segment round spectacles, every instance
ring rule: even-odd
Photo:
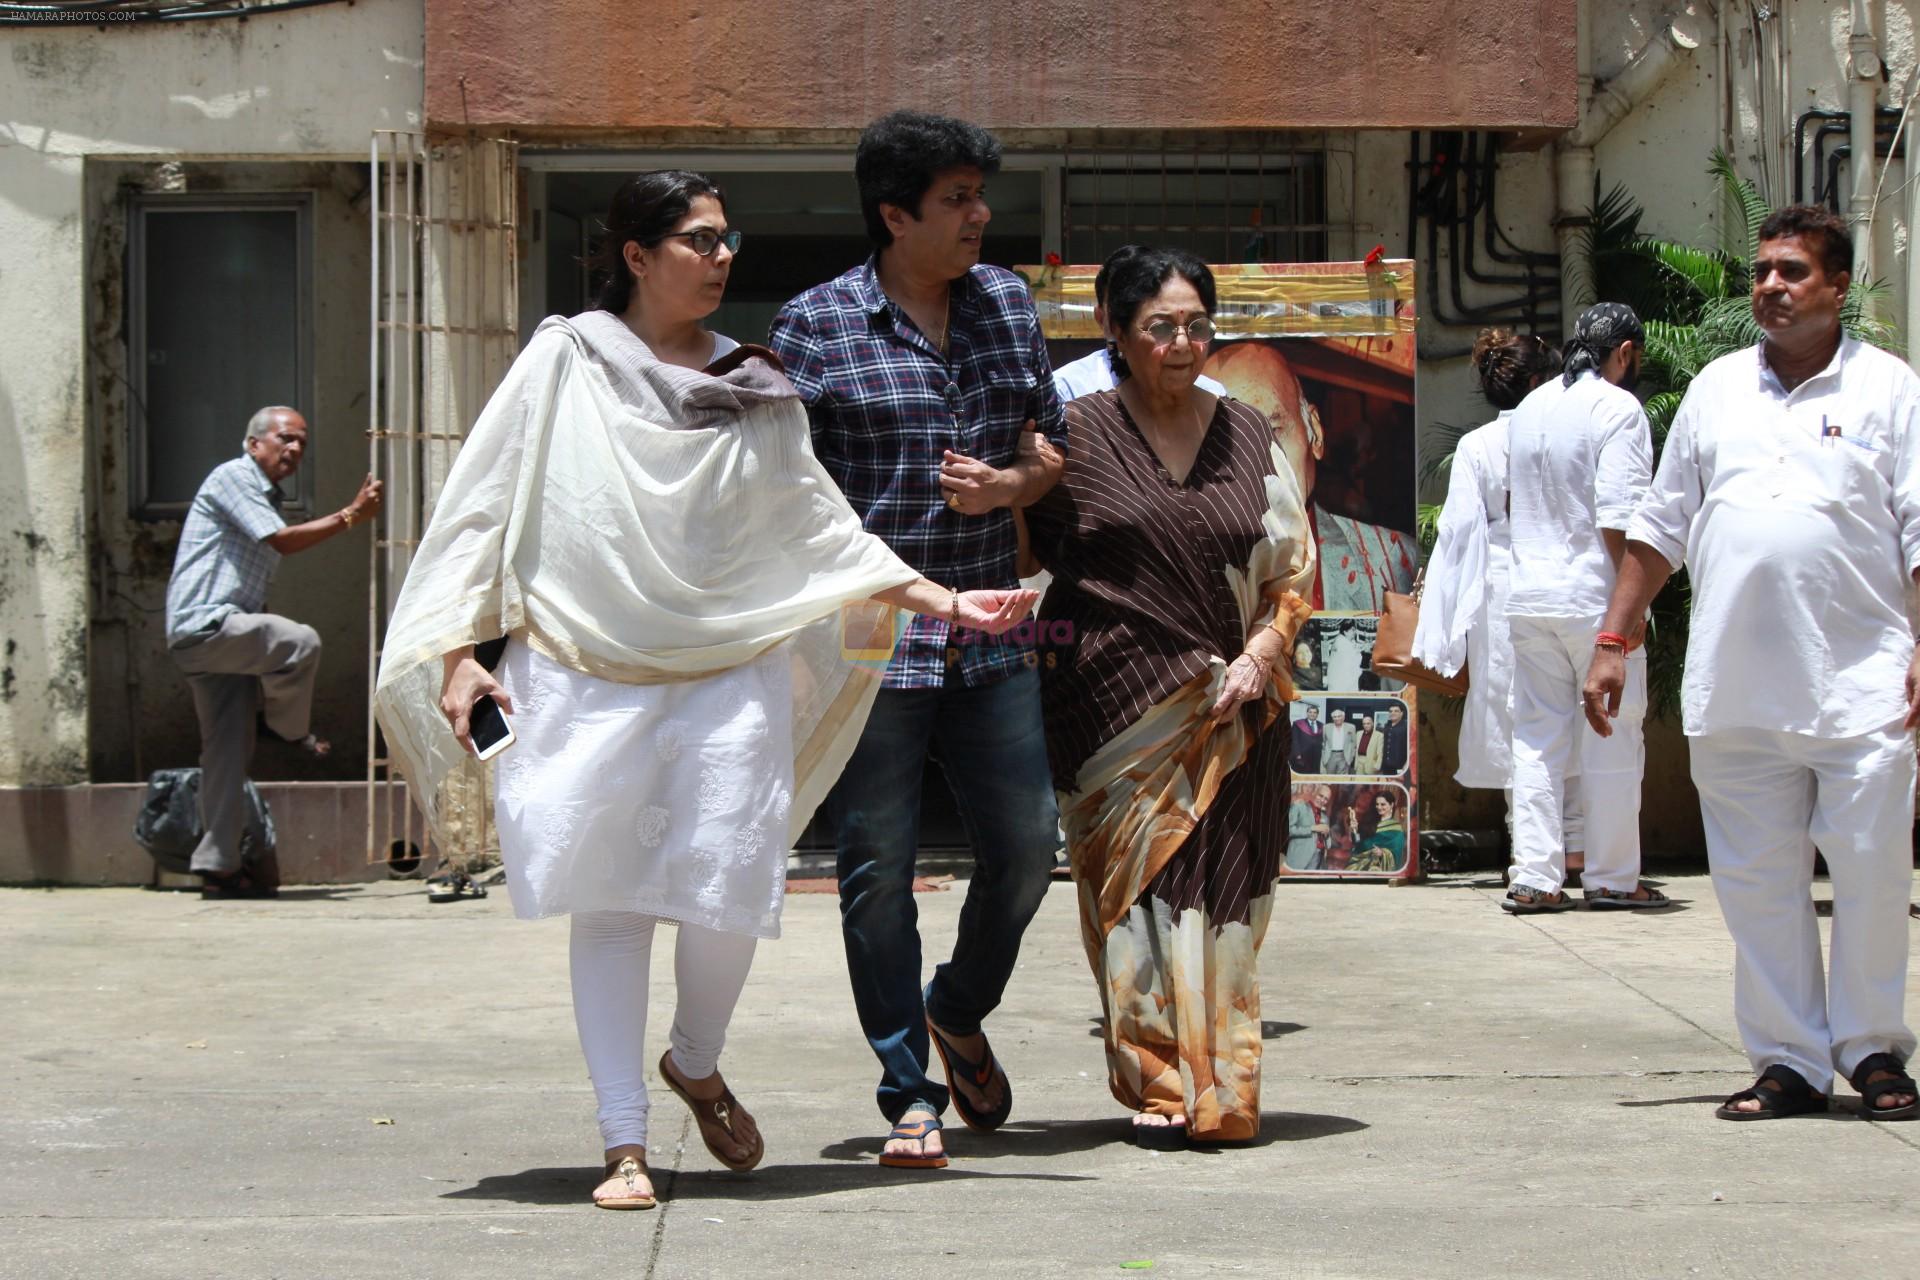
[[[1216,332],[1213,322],[1207,316],[1197,316],[1182,326],[1167,320],[1155,320],[1142,327],[1141,331],[1151,339],[1155,346],[1162,347],[1172,345],[1178,334],[1184,332],[1192,345],[1202,345],[1210,342]]]
[[[723,244],[731,254],[738,254],[744,235],[738,230],[731,229],[723,232],[704,227],[692,230],[665,234],[659,239],[676,238],[686,238],[697,255],[703,257],[712,256]]]

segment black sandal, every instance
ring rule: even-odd
[[[1860,1112],[1865,1118],[1877,1120],[1898,1120],[1911,1119],[1920,1114],[1920,1100],[1897,1106],[1880,1106],[1877,1101],[1890,1094],[1905,1093],[1920,1099],[1920,1088],[1906,1070],[1906,1064],[1892,1053],[1882,1052],[1867,1056],[1858,1064],[1848,1079],[1861,1096]],[[1869,1082],[1868,1077],[1877,1071],[1893,1072],[1892,1078]]]
[[[1736,1121],[1773,1120],[1807,1114],[1825,1113],[1829,1108],[1829,1099],[1813,1090],[1808,1081],[1795,1070],[1782,1064],[1775,1064],[1765,1069],[1753,1087],[1731,1094],[1715,1113],[1717,1118]],[[1737,1110],[1735,1103],[1757,1099],[1761,1105],[1756,1111]],[[1770,1080],[1778,1084],[1778,1089],[1763,1088],[1761,1083]]]

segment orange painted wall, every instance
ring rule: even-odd
[[[457,0],[426,0],[427,112],[432,124],[504,126],[551,133],[674,128],[843,129],[899,107],[941,110],[999,128],[1563,128],[1575,122],[1575,0],[1007,0]]]

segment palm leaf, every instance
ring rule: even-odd
[[[1721,252],[1738,261],[1750,264],[1757,255],[1760,228],[1773,211],[1754,184],[1740,176],[1726,152],[1716,146],[1707,171],[1716,180],[1726,213],[1721,232]]]
[[[1431,553],[1437,538],[1438,523],[1442,508],[1441,504],[1431,503],[1418,503],[1416,510],[1416,536],[1421,549],[1423,562]]]

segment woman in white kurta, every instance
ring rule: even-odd
[[[575,1017],[599,1106],[606,1173],[593,1202],[608,1209],[653,1207],[645,1163],[648,1109],[644,1052],[651,941],[658,921],[677,924],[675,1021],[660,1076],[692,1108],[708,1151],[731,1169],[752,1169],[765,1149],[756,1125],[719,1076],[717,1060],[758,939],[777,937],[788,848],[858,741],[904,607],[994,632],[1010,626],[1032,606],[1032,592],[952,592],[924,580],[869,533],[813,456],[805,412],[771,353],[707,332],[702,322],[720,304],[739,235],[728,228],[721,191],[700,174],[643,173],[617,192],[608,219],[600,309],[542,324],[471,431],[438,501],[391,622],[375,702],[390,743],[430,821],[439,820],[441,787],[467,755],[469,710],[490,695],[512,716],[517,740],[499,759],[495,810],[510,894],[521,918],[569,914]],[[496,679],[475,657],[475,644],[507,636]]]
[[[1465,664],[1470,682],[1463,709],[1455,779],[1464,787],[1510,790],[1512,774],[1512,721],[1510,701],[1514,660],[1506,613],[1511,541],[1507,505],[1507,424],[1513,409],[1539,384],[1559,371],[1560,355],[1542,339],[1497,327],[1481,331],[1471,356],[1477,383],[1499,416],[1459,439],[1450,466],[1448,494],[1439,519],[1436,544],[1426,566],[1415,656],[1436,671],[1452,676]],[[1571,778],[1564,801],[1569,863],[1580,848],[1578,782]]]

